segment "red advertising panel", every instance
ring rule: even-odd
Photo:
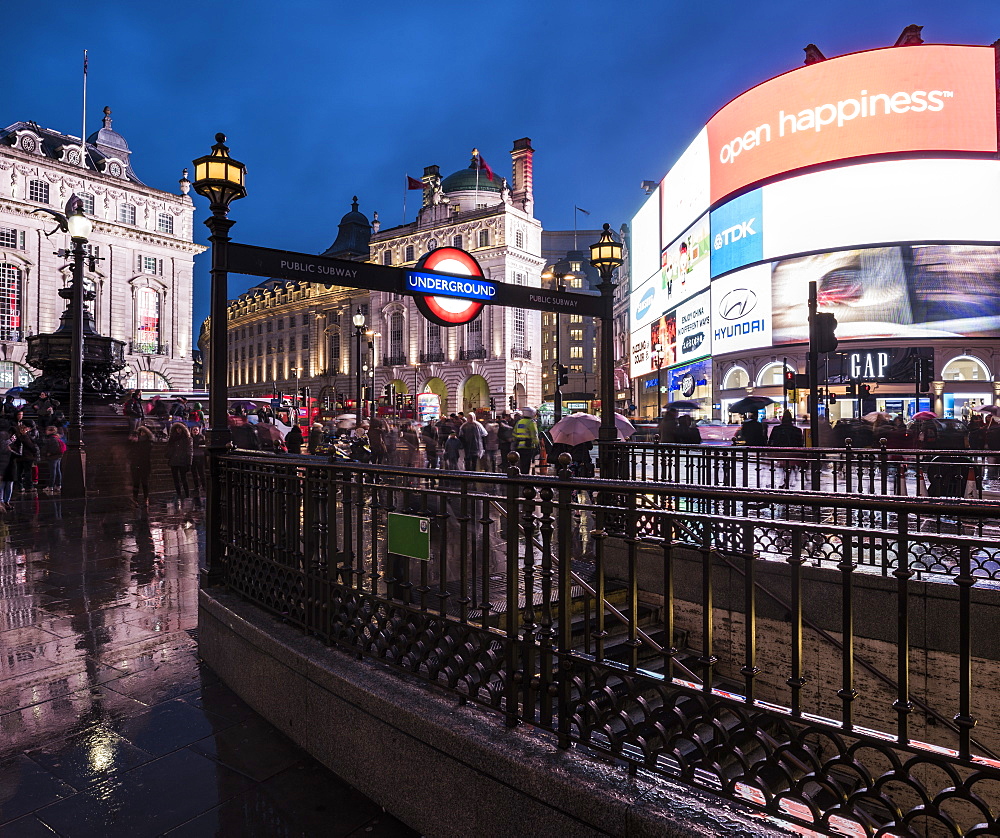
[[[752,183],[806,166],[867,155],[904,152],[945,151],[996,153],[997,149],[995,54],[993,47],[924,45],[856,53],[823,61],[774,78],[746,92],[719,111],[708,124],[711,195],[713,203]]]

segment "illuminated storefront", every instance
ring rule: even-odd
[[[806,372],[809,284],[817,282],[819,309],[837,316],[838,351],[822,358],[819,370],[827,415],[833,419],[880,410],[908,415],[925,406],[958,419],[999,400],[1000,344],[1000,163],[997,156],[996,52],[993,47],[926,45],[858,52],[802,67],[756,86],[721,109],[702,130],[632,220],[631,369],[641,395],[656,375],[653,349],[659,344],[670,370],[709,353],[713,360],[709,394],[717,418],[727,418],[727,405],[749,393],[768,396],[800,415],[808,412],[808,391],[784,387],[784,371]]]

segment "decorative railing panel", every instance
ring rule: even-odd
[[[987,685],[1000,677],[1000,656],[981,632],[1000,609],[1000,505],[982,501],[882,498],[618,481],[451,472],[321,463],[315,458],[233,455],[220,461],[226,548],[222,571],[226,586],[278,617],[331,644],[410,674],[502,715],[509,726],[523,722],[551,732],[561,748],[575,742],[826,833],[854,835],[995,835],[1000,829],[1000,700]],[[917,624],[949,619],[949,648],[923,649],[917,645]],[[876,591],[879,606],[859,615],[859,604]],[[817,583],[837,594],[814,600]],[[878,630],[869,637],[856,634],[861,623]],[[400,541],[400,520],[414,542]],[[858,585],[864,573],[876,588]]]

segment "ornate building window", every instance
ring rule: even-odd
[[[143,255],[137,257],[137,268],[139,272],[151,275],[162,275],[163,271],[163,264],[161,259]]]
[[[483,229],[478,232],[478,247],[488,247],[490,243],[490,239],[489,230]]]
[[[133,342],[133,354],[160,354],[160,294],[152,288],[136,288],[135,293],[135,332]]]
[[[135,225],[136,221],[136,209],[135,205],[127,203],[119,205],[119,222],[124,224]]]
[[[23,275],[21,269],[14,265],[7,263],[0,263],[0,340],[7,341],[17,341],[21,339],[22,322],[21,317],[23,286]]]
[[[477,318],[466,325],[466,349],[481,349],[483,346],[483,325],[481,316]]]
[[[172,215],[168,213],[160,213],[157,218],[157,228],[158,232],[170,235],[173,235],[174,231],[174,220]]]
[[[49,184],[42,180],[30,180],[28,186],[28,196],[29,200],[45,204],[49,204]]]
[[[415,249],[413,245],[407,245],[405,251],[404,262],[409,262],[414,261],[415,257]]]
[[[25,238],[24,231],[14,228],[0,227],[0,247],[22,250],[25,250]]]
[[[395,359],[404,355],[403,337],[404,329],[404,318],[402,313],[398,312],[389,315],[389,355]]]
[[[387,266],[391,266],[393,264],[392,259],[392,253],[391,249],[386,249],[382,254],[382,264]]]
[[[525,350],[526,316],[525,310],[521,309],[513,309],[513,348],[516,350]]]
[[[515,246],[520,249],[523,249],[524,245],[524,236],[523,231],[518,230],[515,234]]]
[[[462,235],[455,235],[452,240],[452,246],[459,249],[463,248],[463,239]]]
[[[95,212],[95,199],[93,195],[88,193],[80,193],[78,196],[82,202],[84,213],[92,216]]]
[[[439,355],[442,351],[441,328],[438,324],[427,323],[427,353],[430,355]]]

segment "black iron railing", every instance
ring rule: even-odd
[[[420,354],[420,363],[440,363],[445,361],[445,355],[443,351],[433,351],[431,352],[424,352]]]
[[[897,450],[881,447],[870,449],[854,448],[849,444],[844,448],[788,449],[722,445],[688,445],[627,442],[614,445],[621,476],[630,480],[674,482],[704,486],[774,489],[801,489],[865,495],[912,497],[926,496],[984,498],[996,492],[1000,498],[1000,465],[995,452],[971,450]]]
[[[982,501],[882,498],[635,482],[433,471],[327,463],[311,458],[236,455],[221,458],[225,586],[322,640],[416,676],[503,715],[508,726],[524,722],[551,732],[564,749],[574,742],[827,833],[855,835],[989,835],[1000,829],[1000,716],[991,684],[1000,674],[1000,645],[975,629],[1000,617],[1000,505]]]
[[[512,347],[510,351],[510,357],[513,359],[525,359],[530,360],[532,356],[532,349],[529,347]]]
[[[399,354],[397,355],[391,355],[383,356],[382,361],[382,366],[399,366],[406,365],[407,361],[405,354]]]
[[[468,360],[487,359],[487,351],[485,347],[474,347],[472,348],[464,348],[459,350],[459,360]]]

